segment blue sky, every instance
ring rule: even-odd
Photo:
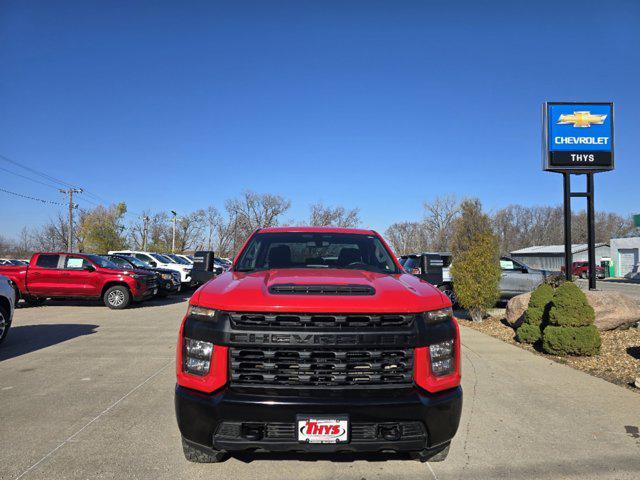
[[[5,1],[0,6],[0,154],[87,189],[108,201],[125,201],[132,211],[173,209],[184,212],[212,204],[219,206],[245,189],[280,194],[293,200],[286,218],[306,218],[309,204],[319,201],[360,208],[364,225],[382,230],[395,221],[421,218],[423,201],[448,193],[480,197],[488,211],[516,202],[527,205],[554,204],[561,202],[561,176],[541,171],[541,103],[546,100],[616,102],[616,171],[596,176],[596,208],[625,214],[638,212],[640,79],[640,2],[596,1],[565,2],[291,1],[247,2]],[[57,209],[0,193],[0,235],[15,236],[21,228],[45,222]],[[0,171],[0,188],[63,202],[56,190]],[[0,160],[1,167],[29,174]]]

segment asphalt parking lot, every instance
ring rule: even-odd
[[[174,352],[178,326],[186,307],[186,297],[176,297],[165,300],[154,300],[134,309],[114,312],[98,304],[54,302],[42,307],[18,309],[8,340],[0,349],[0,479],[200,479],[204,478],[265,479],[481,479],[497,478],[580,479],[640,479],[640,395],[535,355],[463,327],[463,385],[465,392],[463,419],[448,460],[443,463],[423,464],[383,455],[361,457],[339,456],[335,458],[256,455],[230,459],[221,464],[197,465],[184,461],[173,410]]]

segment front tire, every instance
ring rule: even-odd
[[[193,463],[218,463],[224,460],[226,456],[226,452],[212,449],[208,449],[207,451],[197,448],[183,438],[182,439],[182,446],[185,459]]]
[[[118,285],[109,288],[105,292],[103,296],[103,300],[105,305],[111,309],[124,309],[128,307],[131,303],[131,295],[128,289],[123,286]]]

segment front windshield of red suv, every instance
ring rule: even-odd
[[[329,268],[363,270],[385,273],[398,273],[398,269],[390,254],[377,236],[362,234],[292,232],[268,232],[254,235],[238,260],[235,270],[244,272],[259,270],[291,268],[304,268],[325,269]]]

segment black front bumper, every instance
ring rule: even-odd
[[[204,394],[177,385],[175,393],[175,404],[178,423],[182,436],[190,443],[201,448],[231,451],[254,450],[277,451],[332,452],[419,451],[425,449],[435,449],[450,442],[457,430],[462,409],[462,391],[461,387],[434,394],[412,387],[397,390],[377,389],[356,391],[347,389],[317,390],[291,390],[247,388],[225,388],[213,394]],[[295,434],[296,417],[300,415],[348,415],[352,432],[349,443],[333,444],[314,444],[298,443]],[[399,438],[385,439],[381,429],[390,425],[398,425],[403,433]]]

